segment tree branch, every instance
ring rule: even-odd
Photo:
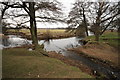
[[[113,16],[112,18],[109,23],[108,23],[104,29],[100,34],[101,36],[103,34],[112,22],[114,18]]]
[[[101,23],[102,23],[112,18],[118,16],[116,15],[120,15],[117,13],[116,14],[112,16],[107,18],[107,19],[102,20]]]
[[[52,20],[56,20],[57,21],[66,23],[66,21],[65,20],[57,19],[53,17],[44,17],[36,16],[36,18],[47,19]]]
[[[14,15],[7,14],[10,16],[18,17],[25,16],[30,16],[28,14],[24,14]]]
[[[19,5],[16,3],[9,5],[8,3],[4,2],[2,2],[2,4],[12,8],[21,8],[21,5]]]
[[[109,5],[101,12],[103,13],[108,9],[110,5]]]
[[[6,6],[5,7],[2,11],[1,19],[3,19],[3,18],[5,11],[10,7]]]

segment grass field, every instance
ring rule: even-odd
[[[51,38],[51,39],[67,38],[67,37],[72,37],[76,35],[73,33],[66,32],[66,29],[37,29],[37,36],[38,36],[38,39],[46,39],[46,38]],[[8,33],[10,35],[14,33],[16,33],[14,34],[15,35],[15,34],[19,34],[20,35],[21,34],[21,36],[24,36],[29,39],[31,38],[30,36],[31,36],[31,34],[30,31],[28,29],[21,29],[21,30],[17,31],[13,29],[7,30]],[[22,33],[25,35],[22,35]],[[19,34],[20,33],[20,34]]]
[[[2,74],[3,78],[91,78],[91,76],[85,73],[81,72],[82,71],[78,68],[71,66],[67,65],[59,60],[41,55],[39,51],[28,51],[28,50],[24,48],[25,49],[21,48],[12,48],[14,49],[9,49],[3,50],[2,55],[3,55],[2,60]]]
[[[38,29],[37,33],[38,31],[38,35],[40,33],[46,34],[45,33],[49,31],[51,33],[65,33],[66,30],[64,29]],[[23,29],[19,31],[25,33],[27,34],[30,34],[30,31],[27,29]]]
[[[67,33],[65,31],[67,30],[63,29],[37,29],[38,34],[41,34],[39,33],[44,34],[48,32],[53,33]],[[22,29],[18,31],[21,32],[22,32],[28,35],[30,35],[30,30],[28,29]],[[13,29],[7,31],[15,32],[17,31]]]

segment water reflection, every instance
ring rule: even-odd
[[[48,51],[54,51],[58,52],[62,50],[67,48],[71,48],[75,47],[79,45],[80,45],[82,44],[78,41],[82,39],[83,38],[73,37],[69,37],[71,38],[58,39],[46,40],[48,41],[44,40],[41,40],[37,43],[42,44],[44,44],[44,49]],[[1,39],[2,41],[2,43],[0,43],[0,47],[6,48],[10,47],[14,47],[19,46],[26,44],[31,44],[32,42],[33,41],[21,38],[21,36],[12,35],[8,35],[7,37]]]
[[[31,42],[26,39],[21,38],[20,36],[13,35],[9,35],[3,38],[2,39],[2,44],[0,43],[1,44],[3,48],[15,47],[20,46],[26,44],[31,44]]]
[[[72,48],[82,44],[79,44],[79,40],[81,40],[81,38],[79,38],[79,39],[75,37],[71,37],[71,38],[57,39],[55,39],[47,41],[40,41],[41,44],[44,44],[44,49],[48,51],[54,51],[59,52],[67,48]]]

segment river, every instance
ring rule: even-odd
[[[62,55],[72,59],[80,61],[84,64],[92,68],[92,69],[105,75],[109,78],[112,79],[114,74],[115,77],[116,75],[116,80],[120,80],[120,72],[116,71],[113,69],[109,67],[107,67],[101,64],[96,63],[93,61],[85,57],[79,55],[74,52],[68,51],[67,52],[67,48],[73,48],[79,46],[83,45],[81,44],[83,43],[79,41],[84,38],[73,37],[69,37],[71,38],[58,39],[48,40],[50,41],[41,40],[40,39],[39,44],[44,44],[44,50],[49,51],[56,51],[57,53],[61,53]],[[0,43],[0,48],[3,49],[1,48],[6,48],[20,46],[26,44],[30,44],[33,42],[30,40],[24,39],[19,36],[13,35],[9,35],[8,37],[10,38],[6,38],[2,40],[2,43]]]

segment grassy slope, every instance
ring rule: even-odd
[[[38,53],[40,52],[34,51],[29,51],[25,49],[21,48],[13,48],[15,49],[11,49],[3,50],[3,65],[2,63],[3,69],[2,67],[3,73],[3,78],[40,78],[38,77],[43,78],[68,78],[66,77],[71,78],[90,78],[91,76],[85,73],[81,72],[81,70],[75,67],[71,66],[65,64],[59,60],[52,58],[46,57],[40,54]]]

